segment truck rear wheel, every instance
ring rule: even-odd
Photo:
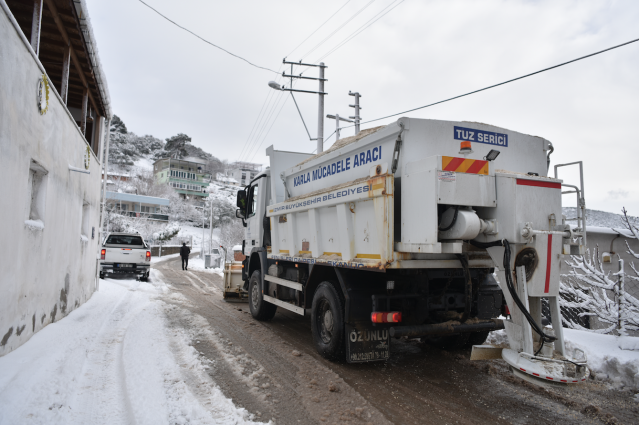
[[[249,282],[249,308],[253,317],[257,320],[262,321],[268,321],[273,318],[277,310],[277,306],[264,300],[263,297],[260,271],[255,270],[251,276]]]
[[[313,339],[316,349],[320,355],[330,360],[340,360],[344,358],[345,348],[344,312],[343,303],[334,286],[328,282],[322,282],[315,291],[312,304],[311,325]]]

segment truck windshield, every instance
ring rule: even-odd
[[[126,235],[110,235],[107,240],[105,244],[122,245],[137,245],[142,246],[143,244],[142,238],[140,236]]]

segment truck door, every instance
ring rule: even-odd
[[[265,185],[266,179],[262,178],[255,181],[249,187],[247,193],[248,202],[246,219],[247,225],[246,233],[247,239],[245,242],[245,255],[251,252],[252,247],[262,247],[262,241],[263,230],[262,225],[262,218],[264,215],[264,205]]]

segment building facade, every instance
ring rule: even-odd
[[[169,216],[167,212],[169,205],[169,199],[125,193],[106,191],[106,207],[108,211],[117,212],[125,216],[142,218],[162,222],[169,222]]]
[[[96,53],[94,36],[88,22],[85,2],[51,0],[35,1],[0,0],[0,181],[0,197],[2,205],[0,232],[0,319],[0,356],[16,349],[42,328],[66,315],[90,298],[96,288],[101,196],[101,153],[111,115],[106,84]]]
[[[168,185],[184,198],[190,197],[191,199],[202,200],[210,195],[207,190],[211,180],[211,173],[206,168],[206,161],[198,158],[189,157],[182,159],[164,158],[156,161],[153,165],[153,170],[156,181],[159,183]]]
[[[249,184],[259,173],[261,169],[261,164],[250,163],[246,162],[236,162],[231,165],[229,172],[228,170],[227,176],[232,178],[239,183],[240,186],[245,186]]]

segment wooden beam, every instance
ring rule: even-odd
[[[63,57],[62,77],[61,86],[61,97],[66,106],[67,100],[69,85],[69,76],[70,54],[70,48],[68,45],[65,49]]]
[[[36,56],[39,55],[40,34],[42,13],[43,0],[34,0],[33,3],[34,7],[33,8],[32,24],[31,31],[31,38],[30,42],[32,47],[36,54]]]
[[[86,128],[87,118],[88,96],[88,88],[85,87],[82,102],[81,124],[81,130],[82,134],[86,136]]]
[[[70,55],[75,68],[79,75],[85,88],[87,89],[88,97],[96,110],[97,103],[88,89],[89,85],[80,62],[66,30],[56,6],[53,0],[43,0],[45,1],[50,12],[66,45],[70,47]]]

